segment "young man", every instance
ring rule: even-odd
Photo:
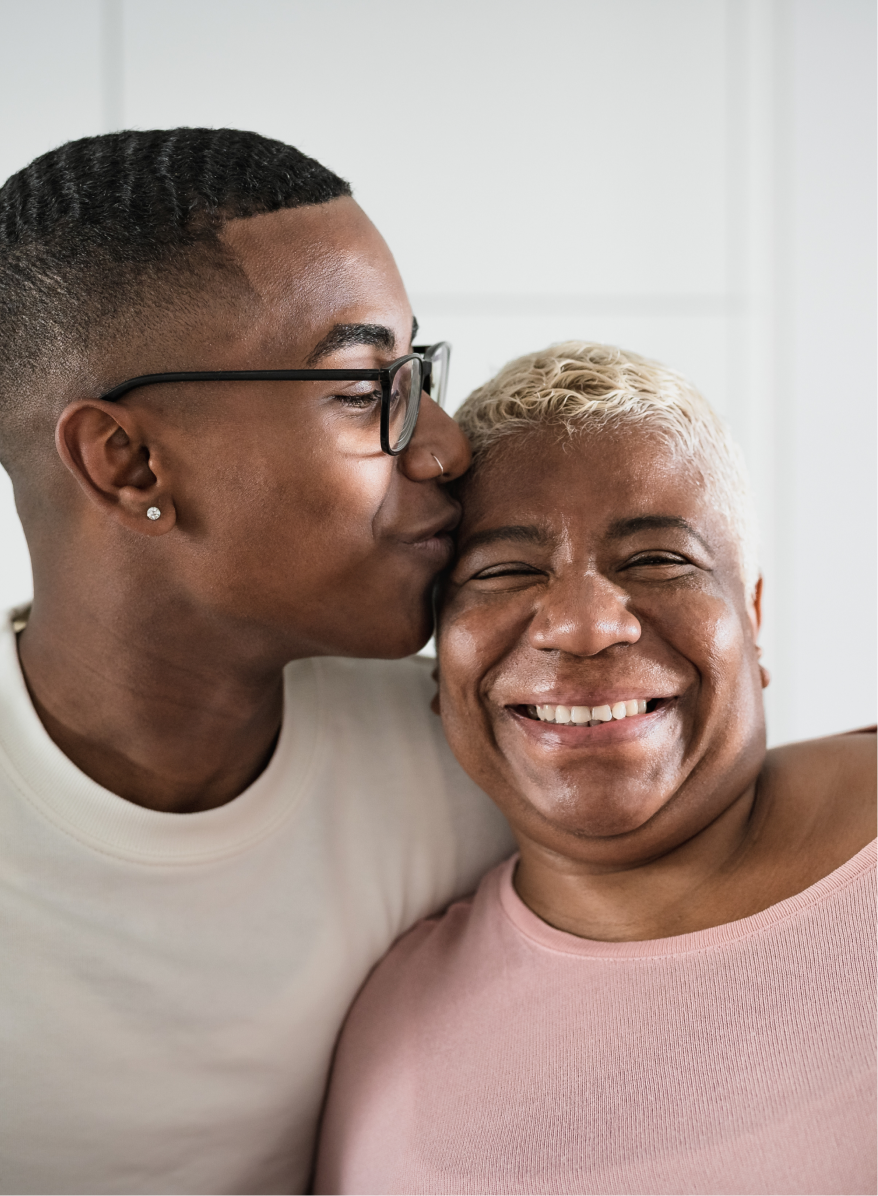
[[[504,824],[451,758],[429,705],[429,663],[324,658],[402,658],[429,637],[431,581],[447,560],[458,508],[443,486],[467,468],[470,450],[457,428],[421,390],[422,360],[410,358],[413,316],[391,254],[340,178],[288,146],[240,131],[185,129],[88,138],[42,156],[0,189],[0,458],[10,474],[33,560],[35,600],[4,629],[0,646],[0,1050],[2,1190],[9,1192],[290,1192],[304,1189],[329,1055],[346,1007],[376,959],[409,923],[466,890],[509,848]],[[307,377],[241,377],[241,371],[307,372]]]

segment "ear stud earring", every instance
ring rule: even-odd
[[[155,506],[150,506],[147,510],[146,514],[147,518],[153,521],[157,520],[161,517],[161,512],[159,508]]]

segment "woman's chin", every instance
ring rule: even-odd
[[[586,794],[577,794],[568,788],[553,800],[550,788],[544,788],[534,795],[533,805],[540,816],[558,832],[584,839],[604,839],[634,834],[651,820],[664,803],[663,799],[657,801],[654,789],[647,795],[639,794],[626,801],[616,786],[613,792],[597,795],[592,788]]]

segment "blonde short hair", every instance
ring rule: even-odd
[[[673,452],[698,464],[720,512],[725,516],[738,542],[741,572],[749,597],[758,579],[758,535],[753,501],[743,457],[726,426],[702,396],[682,375],[656,362],[613,346],[572,340],[514,360],[468,397],[456,414],[457,422],[473,444],[475,468],[489,450],[509,437],[556,426],[563,437],[577,433],[641,429],[661,437]]]

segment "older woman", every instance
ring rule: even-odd
[[[749,501],[737,452],[706,402],[673,371],[612,348],[571,342],[515,361],[467,401],[459,416],[475,447],[476,466],[464,490],[465,515],[440,623],[441,712],[453,751],[513,824],[521,853],[486,877],[474,898],[409,932],[378,967],[355,1005],[340,1043],[324,1125],[316,1191],[336,1193],[874,1193],[874,738],[860,733],[766,750],[757,639],[761,594]]]

